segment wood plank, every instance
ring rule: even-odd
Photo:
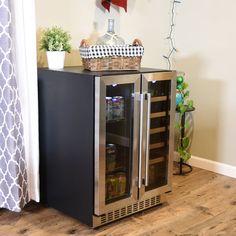
[[[51,208],[48,208],[40,204],[32,202],[26,206],[24,210],[20,213],[13,213],[4,209],[0,209],[0,236],[49,236],[53,235],[62,236],[70,235],[85,236],[146,236],[150,235],[171,236],[177,235],[200,236],[223,235],[232,236],[236,236],[236,179],[235,179],[196,168],[193,168],[193,172],[185,176],[173,176],[173,191],[167,194],[167,202],[162,205],[128,217],[95,230],[93,230],[76,220],[65,215]]]
[[[158,127],[160,128],[156,128],[150,129],[150,134],[160,133],[161,132],[165,132],[166,131],[166,127]]]
[[[149,160],[149,165],[151,165],[159,163],[165,161],[165,157],[157,157],[157,158]]]
[[[150,144],[149,147],[150,149],[154,149],[162,147],[164,147],[165,143],[163,142],[159,143]]]
[[[154,118],[165,117],[166,116],[166,112],[155,112],[157,113],[152,113],[150,114],[150,118]]]
[[[167,96],[158,96],[156,97],[151,97],[151,102],[155,102],[166,101],[167,100]]]

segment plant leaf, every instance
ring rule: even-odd
[[[182,140],[182,145],[184,150],[186,150],[188,148],[189,144],[189,138],[188,137],[184,137]]]
[[[193,108],[193,100],[188,100],[187,103],[188,108]]]
[[[184,98],[188,98],[189,96],[189,91],[187,90],[184,94]]]
[[[180,103],[179,106],[179,110],[181,114],[182,115],[185,111],[186,113],[187,108],[184,104]]]
[[[186,129],[188,129],[190,127],[189,122],[186,121],[184,127]]]
[[[183,82],[182,86],[182,90],[184,90],[188,88],[188,84],[185,82]]]
[[[175,124],[175,128],[178,129],[180,129],[181,126],[179,122],[176,122]]]
[[[70,52],[71,50],[71,46],[69,40],[70,42],[71,37],[69,33],[65,31],[60,27],[54,26],[55,27],[47,28],[47,29],[43,31],[43,35],[40,42],[40,48],[41,50],[50,51],[63,51]]]

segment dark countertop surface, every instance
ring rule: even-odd
[[[84,74],[98,76],[109,76],[114,75],[133,74],[148,73],[161,72],[173,72],[173,70],[162,69],[146,68],[143,67],[138,70],[125,70],[107,71],[93,71],[93,72],[86,70],[84,70],[82,66],[76,66],[74,67],[66,67],[63,69],[55,70],[56,71],[66,72],[80,74]],[[54,70],[50,70],[47,68],[38,68],[39,71],[54,71]]]

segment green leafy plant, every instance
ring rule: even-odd
[[[178,96],[179,94],[180,99],[177,105],[177,110],[179,113],[179,118],[177,122],[176,120],[176,127],[179,131],[179,138],[178,143],[177,150],[181,159],[185,162],[192,156],[189,152],[189,148],[190,142],[189,137],[187,137],[183,131],[187,128],[189,127],[189,125],[187,121],[183,124],[182,120],[184,115],[187,110],[189,110],[193,109],[193,100],[189,99],[189,95],[190,93],[188,89],[188,85],[185,81],[183,76],[181,75],[180,75],[176,77],[177,83],[176,87],[177,91]]]
[[[69,53],[71,52],[71,48],[70,41],[71,37],[69,33],[65,31],[60,27],[54,26],[55,27],[47,28],[47,29],[43,31],[43,35],[40,42],[41,43],[40,48],[41,50],[50,51],[65,51]]]

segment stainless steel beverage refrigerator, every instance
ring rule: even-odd
[[[171,72],[163,72],[161,73],[148,73],[117,76],[96,77],[95,80],[95,152],[95,215],[103,217],[98,217],[98,224],[105,223],[153,206],[162,202],[162,194],[171,190],[172,157],[173,151],[173,126],[175,110],[175,73]]]
[[[39,95],[41,103],[40,108],[40,130],[41,150],[42,196],[45,196],[45,202],[49,205],[77,218],[83,222],[93,227],[102,225],[162,203],[164,194],[171,190],[171,184],[174,140],[175,104],[175,81],[176,73],[172,71],[142,68],[138,71],[112,72],[85,72],[80,69],[66,69],[56,72],[43,70],[39,71]],[[63,81],[63,91],[67,90],[66,96],[76,96],[76,86],[78,82],[77,93],[85,93],[88,86],[87,94],[93,95],[91,103],[83,97],[78,98],[78,103],[70,101],[66,107],[64,99],[60,98],[68,115],[73,116],[68,123],[63,123],[67,119],[62,119],[63,113],[51,112],[49,119],[53,120],[47,125],[46,115],[50,108],[45,101],[50,100],[51,105],[59,107],[58,97],[54,96],[52,91]],[[85,141],[76,145],[81,145],[81,152],[73,152],[73,158],[68,153],[74,140],[67,141],[73,133]],[[73,124],[73,119],[78,121],[91,108],[93,115],[88,114],[76,132],[78,122]],[[67,132],[71,130],[64,142],[55,143],[59,136]],[[47,136],[44,134],[51,129],[53,143],[47,144]],[[49,86],[45,83],[51,83],[55,76],[55,86],[51,86],[51,91],[45,92]],[[57,164],[53,165],[49,158],[58,155]],[[77,209],[73,209],[72,202],[80,198]],[[69,195],[72,187],[68,187],[73,181],[74,196]],[[77,179],[76,188],[81,188],[80,194],[75,191],[75,178]],[[61,123],[58,127],[52,130],[52,125]],[[89,142],[88,147],[86,142],[87,133]],[[61,191],[62,186],[68,194]],[[86,121],[90,127],[86,130]],[[68,142],[66,151],[63,147]],[[88,211],[83,207],[88,204]],[[77,117],[76,109],[80,110]],[[68,83],[73,83],[69,89]],[[65,167],[70,168],[66,173]],[[77,170],[72,174],[77,165]],[[82,182],[87,180],[87,185]],[[85,84],[79,85],[79,81]],[[60,166],[57,171],[56,165]],[[56,182],[59,177],[60,183]],[[63,197],[59,198],[60,193]],[[67,197],[70,201],[66,202]],[[90,201],[89,205],[86,201]]]

